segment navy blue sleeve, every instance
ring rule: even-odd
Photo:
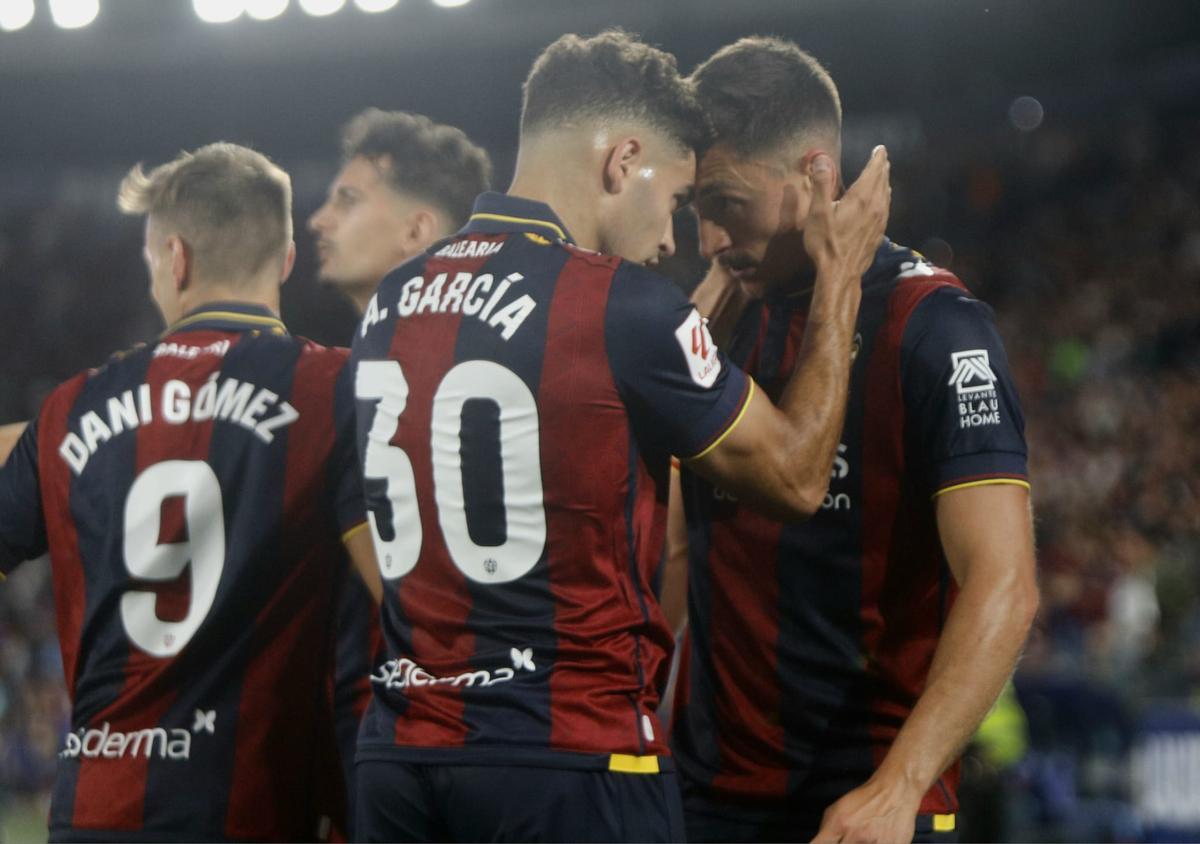
[[[609,362],[638,437],[684,460],[704,454],[738,423],[752,391],[752,381],[715,347],[705,321],[674,283],[644,268],[623,262],[614,275],[606,313],[605,336]]]
[[[47,551],[46,530],[41,500],[38,463],[37,424],[36,420],[28,426],[0,471],[0,572],[5,574],[21,562],[39,557]]]
[[[353,366],[348,358],[346,364],[341,368],[334,386],[334,401],[333,414],[335,442],[331,454],[331,473],[335,511],[340,529],[345,534],[366,521],[366,510],[364,501],[362,474],[359,467],[356,439],[356,428]]]
[[[925,477],[931,495],[964,485],[980,483],[1015,483],[1027,485],[1027,453],[1022,412],[1006,354],[990,307],[956,287],[944,287],[927,296],[915,309],[905,327],[901,349],[902,387],[907,422],[906,433],[915,447],[915,466]]]

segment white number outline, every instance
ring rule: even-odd
[[[514,372],[492,361],[473,360],[459,363],[444,376],[434,394],[430,431],[432,470],[438,520],[449,555],[457,568],[470,580],[485,584],[503,584],[523,577],[536,566],[545,548],[547,534],[540,457],[539,419],[536,400],[524,382]],[[374,513],[368,516],[383,578],[393,582],[411,571],[419,558],[422,536],[412,461],[402,448],[391,443],[407,404],[408,386],[398,361],[361,361],[356,376],[356,397],[363,400],[378,399],[364,454],[364,477],[384,480],[392,508],[394,540],[382,540]],[[471,539],[467,523],[461,459],[462,408],[471,399],[493,400],[500,409],[501,460],[506,522],[506,540],[499,546],[480,546]]]
[[[119,612],[126,635],[135,646],[152,656],[164,658],[178,654],[193,637],[208,614],[215,599],[225,563],[226,542],[222,495],[218,479],[210,466],[202,461],[171,460],[154,464],[140,473],[131,486],[125,501],[123,555],[125,567],[130,575],[143,581],[164,582],[175,580],[188,568],[191,579],[190,603],[186,616],[178,622],[162,621],[156,611],[158,596],[154,591],[130,589],[121,596]],[[162,501],[176,496],[185,498],[184,511],[188,537],[184,542],[159,544]]]

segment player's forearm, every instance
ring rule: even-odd
[[[830,278],[837,278],[832,270],[826,280],[819,277],[796,366],[780,400],[780,408],[790,422],[793,447],[788,449],[786,470],[806,491],[805,498],[815,503],[811,512],[815,512],[827,490],[834,458],[844,425],[851,360],[852,339],[861,295],[858,278],[828,283]]]
[[[688,538],[679,470],[673,468],[671,471],[661,599],[660,604],[673,634],[679,635],[687,617],[688,559]]]
[[[1012,565],[999,576],[967,576],[948,619],[933,660],[927,685],[875,777],[904,783],[923,795],[947,767],[953,763],[990,709],[1013,670],[1037,610],[1037,591],[1032,579],[1021,574],[1033,566]]]

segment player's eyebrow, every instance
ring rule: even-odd
[[[735,192],[734,184],[728,181],[718,179],[702,184],[698,191],[698,199],[706,199],[716,195],[725,194]]]
[[[676,201],[676,209],[677,211],[686,207],[694,201],[695,197],[695,190],[693,185],[688,187],[676,193],[674,197]]]
[[[348,186],[342,185],[337,188],[336,193],[337,197],[343,199],[356,199],[359,195],[358,191]]]

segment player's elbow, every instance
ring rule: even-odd
[[[777,487],[772,516],[784,522],[797,522],[809,520],[822,508],[827,490],[827,484],[821,484],[792,475]]]

